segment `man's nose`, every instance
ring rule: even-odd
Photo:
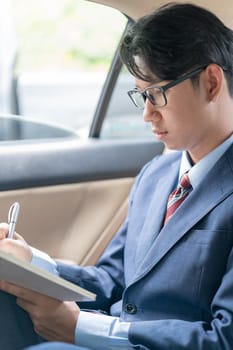
[[[158,107],[157,107],[151,103],[147,98],[145,102],[145,107],[143,111],[143,117],[145,122],[150,122],[154,121],[155,122],[159,121],[162,117],[160,111],[159,113]]]

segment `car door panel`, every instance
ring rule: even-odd
[[[126,211],[128,195],[135,176],[144,164],[163,151],[163,144],[153,141],[107,141],[90,139],[85,141],[72,139],[32,143],[28,142],[3,144],[0,150],[1,173],[0,182],[0,205],[1,221],[6,221],[8,208],[13,201],[19,201],[21,205],[19,220],[17,226],[17,231],[22,234],[30,244],[49,253],[53,258],[71,260],[77,263],[88,264],[93,264],[122,223]]]
[[[8,208],[13,201],[19,201],[21,206],[19,219],[17,225],[17,231],[22,234],[28,243],[48,253],[53,257],[81,263],[85,259],[86,262],[90,262],[90,248],[95,255],[97,242],[108,241],[113,235],[111,226],[118,228],[123,220],[122,211],[128,196],[129,191],[134,178],[124,178],[125,179],[102,180],[72,184],[59,185],[53,186],[35,187],[27,189],[7,191],[0,194],[1,210],[2,221],[6,220]]]

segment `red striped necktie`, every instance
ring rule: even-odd
[[[164,224],[166,224],[168,220],[169,220],[176,210],[188,195],[192,187],[187,173],[184,173],[180,179],[178,187],[170,194],[168,199],[167,210],[164,221]]]

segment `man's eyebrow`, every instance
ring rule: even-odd
[[[146,83],[148,83],[148,86],[146,88],[150,87],[151,86],[155,85],[162,82],[163,80],[157,78],[157,79],[154,80]],[[145,88],[143,89],[139,88],[141,87],[136,84],[135,85],[135,89],[141,90],[145,90]]]

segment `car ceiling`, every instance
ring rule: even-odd
[[[155,9],[165,4],[170,1],[158,0],[88,0],[90,1],[98,3],[112,7],[121,11],[121,12],[135,20],[144,15],[151,12]],[[209,9],[222,19],[227,25],[233,28],[233,0],[203,0],[183,1],[179,0],[175,2],[181,3],[188,2],[202,6]]]

